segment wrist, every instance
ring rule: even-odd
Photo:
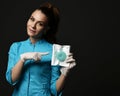
[[[25,58],[26,58],[25,54],[21,54],[20,56],[20,60],[24,63],[25,62]]]
[[[69,69],[67,68],[61,68],[60,70],[62,75],[67,76],[69,72]]]
[[[25,60],[21,54],[20,59],[20,61],[24,63],[25,61]]]
[[[25,60],[20,58],[20,60],[23,64],[25,61]]]

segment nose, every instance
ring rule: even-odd
[[[31,25],[34,30],[36,27],[36,23],[34,21]]]

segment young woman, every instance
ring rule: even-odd
[[[53,44],[56,43],[56,39],[55,36],[58,28],[59,20],[59,9],[50,3],[46,2],[47,3],[43,3],[40,7],[33,11],[33,12],[28,20],[27,25],[27,33],[29,37],[28,39],[24,41],[14,42],[10,47],[8,59],[8,65],[6,73],[6,78],[9,83],[15,86],[14,92],[13,92],[12,96],[59,96],[62,94],[62,90],[64,86],[65,80],[66,77],[70,69],[74,67],[76,65],[72,55],[71,53],[66,61],[66,63],[70,63],[70,66],[66,67],[56,66],[52,66],[51,64],[52,52]]]

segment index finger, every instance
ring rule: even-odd
[[[50,52],[39,52],[39,53],[41,56],[46,55],[50,54],[48,53]]]

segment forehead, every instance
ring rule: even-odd
[[[36,10],[30,15],[38,21],[47,21],[47,18],[45,14],[41,12],[43,11],[39,10]]]

